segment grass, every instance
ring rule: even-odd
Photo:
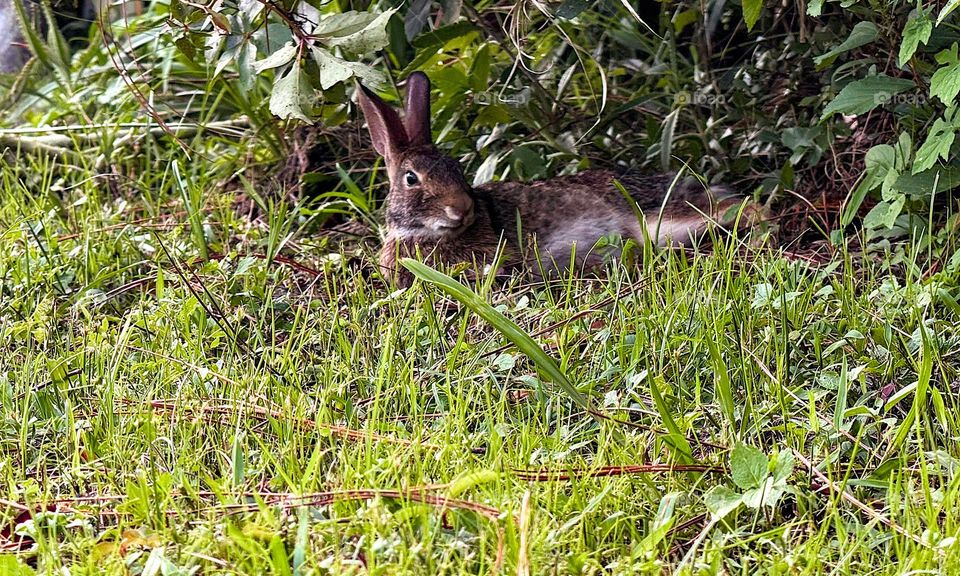
[[[504,286],[475,283],[460,298],[517,324],[509,339],[431,281],[397,292],[383,285],[371,265],[375,246],[318,234],[308,209],[272,203],[270,214],[249,221],[234,208],[235,195],[218,184],[226,160],[160,160],[107,181],[88,168],[25,155],[0,174],[0,488],[0,567],[4,573],[137,574],[690,574],[951,573],[958,569],[957,525],[959,521],[956,270],[948,233],[938,240],[939,251],[905,242],[878,256],[849,253],[841,244],[824,264],[723,240],[711,251],[649,253],[637,271],[614,267],[604,280],[574,280],[545,289],[516,279]],[[513,343],[539,346],[542,356],[522,354]],[[577,393],[589,398],[594,415],[573,399]]]

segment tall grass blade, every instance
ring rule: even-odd
[[[507,318],[480,297],[471,289],[449,276],[413,259],[404,259],[400,262],[417,277],[427,283],[435,286],[477,314],[491,325],[533,362],[540,374],[558,386],[581,408],[586,411],[593,417],[600,420],[588,397],[578,390],[561,370],[555,360],[550,356],[525,332],[515,323]]]
[[[734,439],[738,438],[737,427],[735,416],[735,407],[730,376],[717,344],[712,338],[708,337],[704,340],[706,340],[710,355],[713,364],[715,379],[715,388],[717,400],[731,430],[734,431]]]
[[[664,399],[660,390],[660,385],[664,382],[662,377],[651,378],[650,389],[654,402],[663,422],[669,433],[664,436],[664,440],[678,459],[685,464],[694,462],[691,448],[685,436],[674,419],[669,407]]]
[[[922,343],[920,364],[917,384],[912,405],[907,415],[899,426],[890,447],[893,450],[898,450],[907,438],[921,410],[925,408],[927,392],[932,374],[933,362],[933,353],[926,327],[921,321],[919,330]]]

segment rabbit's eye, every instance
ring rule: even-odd
[[[414,186],[418,184],[419,180],[416,174],[412,171],[407,171],[404,176],[406,186]]]

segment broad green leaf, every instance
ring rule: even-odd
[[[835,98],[826,107],[821,117],[821,121],[836,113],[855,115],[862,114],[890,100],[892,96],[915,87],[914,82],[908,79],[894,78],[884,75],[878,75],[851,82],[845,86]]]
[[[738,444],[730,453],[730,460],[731,476],[735,484],[744,490],[761,486],[768,474],[768,459],[764,453],[758,449],[744,444]]]
[[[784,449],[778,453],[773,464],[773,479],[775,484],[780,484],[785,483],[794,470],[795,462],[795,458],[792,451],[788,449]]]
[[[344,81],[354,76],[354,72],[350,64],[337,58],[322,48],[318,47],[314,47],[312,51],[319,70],[319,80],[321,89],[326,90],[340,82]]]
[[[252,60],[256,55],[256,45],[252,42],[244,42],[239,49],[234,63],[238,73],[239,86],[244,93],[248,92],[253,86],[256,80],[255,72]]]
[[[785,490],[785,485],[775,485],[772,478],[767,477],[761,486],[745,490],[741,498],[742,501],[747,508],[758,509],[764,506],[772,507],[776,505]]]
[[[308,115],[308,111],[312,110],[314,99],[313,90],[305,76],[298,62],[285,75],[276,77],[270,97],[269,108],[271,113],[283,119],[296,118],[308,123],[313,123]]]
[[[288,64],[297,54],[297,47],[292,43],[287,43],[277,50],[268,56],[260,60],[254,62],[252,66],[254,71],[259,74],[266,70],[276,68]]]
[[[349,11],[337,14],[330,14],[321,19],[314,30],[312,34],[323,42],[326,38],[340,37],[348,37],[361,31],[367,27],[377,18],[377,14],[371,12]]]
[[[355,54],[365,54],[384,48],[389,42],[389,36],[386,30],[386,26],[389,20],[396,11],[395,9],[390,9],[378,15],[363,28],[348,35],[331,35],[322,42],[328,46],[338,47]]]
[[[953,165],[937,166],[917,174],[904,174],[899,176],[895,184],[897,190],[913,198],[926,198],[935,193],[939,193],[960,187],[960,167]]]
[[[748,31],[751,31],[758,20],[763,6],[763,0],[743,0],[742,6],[743,12],[743,18],[746,25],[747,25]]]
[[[12,554],[4,554],[0,555],[0,574],[8,576],[32,576],[36,573],[31,567],[24,563],[15,555],[11,553]]]
[[[905,196],[901,193],[895,200],[880,202],[871,209],[869,213],[865,216],[863,224],[865,228],[869,229],[892,228],[901,212],[905,201]]]
[[[532,361],[541,375],[561,388],[575,404],[595,418],[599,418],[588,397],[578,390],[560,369],[555,360],[524,331],[469,288],[449,276],[415,260],[407,258],[401,261],[402,265],[423,281],[437,287],[484,319]]]
[[[451,40],[480,30],[476,25],[468,21],[462,21],[421,34],[413,40],[412,45],[416,48],[422,50],[434,47],[439,47]]]
[[[753,309],[757,309],[765,307],[771,304],[774,291],[772,284],[768,283],[760,283],[754,286],[754,294],[751,302],[751,306]]]
[[[742,502],[741,495],[722,485],[718,485],[710,489],[704,496],[704,502],[707,508],[715,521],[723,518],[738,508]]]
[[[478,186],[486,183],[492,181],[500,158],[499,154],[495,153],[491,153],[483,162],[477,170],[474,176],[473,182],[473,186]]]
[[[378,71],[364,64],[357,62],[349,62],[338,58],[328,51],[318,46],[314,46],[311,50],[319,71],[319,82],[322,90],[326,90],[339,83],[355,77],[359,79],[368,86],[376,87],[383,84],[383,77]]]
[[[807,7],[807,15],[813,17],[819,17],[822,12],[823,0],[811,0]]]
[[[916,154],[912,171],[913,175],[933,167],[939,159],[947,160],[956,135],[956,127],[941,118],[937,118],[931,128],[925,141]]]
[[[920,44],[925,44],[929,41],[933,28],[933,22],[929,17],[929,13],[924,10],[920,10],[913,15],[908,21],[904,29],[898,59],[898,64],[902,67],[915,53]]]
[[[691,8],[686,10],[681,11],[675,15],[672,21],[675,33],[679,35],[690,25],[697,23],[700,19],[700,11],[696,8]]]
[[[872,42],[878,37],[878,31],[876,27],[872,22],[866,21],[861,21],[854,26],[849,36],[846,40],[823,55],[814,58],[815,63],[819,66],[823,63],[832,59],[841,54]]]
[[[930,87],[930,94],[932,98],[937,97],[945,104],[950,106],[960,91],[960,62],[956,62],[941,67],[935,72],[931,78]]]
[[[844,208],[841,217],[841,226],[847,226],[852,222],[867,194],[881,184],[889,173],[894,167],[896,160],[896,152],[892,146],[883,144],[872,147],[865,156],[865,169],[863,178],[853,193],[850,201]]]

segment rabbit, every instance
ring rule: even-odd
[[[599,239],[616,235],[644,242],[645,234],[662,246],[685,244],[704,234],[710,225],[735,209],[744,200],[721,188],[708,190],[696,179],[666,174],[647,175],[621,174],[594,168],[577,174],[528,183],[494,182],[474,187],[468,183],[458,162],[435,148],[431,135],[430,82],[423,72],[414,72],[408,77],[404,117],[365,86],[359,84],[358,99],[375,149],[385,160],[390,186],[386,201],[386,231],[379,257],[380,270],[402,287],[411,285],[413,276],[398,263],[399,258],[420,256],[447,266],[465,263],[480,266],[492,264],[499,253],[501,270],[523,267],[539,280],[569,271],[572,263],[581,272],[596,269],[608,258],[618,256],[616,242],[596,249]],[[646,219],[641,223],[634,207],[613,182],[619,181]]]

